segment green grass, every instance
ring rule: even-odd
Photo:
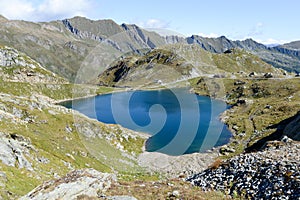
[[[214,81],[214,79],[200,78],[196,78],[189,81],[197,94],[208,95],[214,94],[213,97],[220,98],[235,106],[225,113],[226,117],[225,122],[234,133],[233,139],[229,146],[236,148],[236,152],[229,156],[232,156],[243,152],[246,147],[251,145],[256,142],[256,141],[269,135],[275,131],[275,129],[268,129],[269,126],[276,124],[296,114],[300,109],[300,83],[298,78],[286,79],[274,79],[270,80],[266,79],[245,79],[241,78],[237,79],[218,79],[218,81]],[[214,88],[213,86],[208,87],[208,85],[220,85],[216,88],[224,88],[224,91],[211,91],[210,88]],[[238,99],[246,99],[246,105],[236,105]],[[233,84],[238,80],[242,80],[246,83],[242,85],[237,85]],[[239,130],[232,130],[237,128]]]
[[[61,177],[71,170],[64,164],[68,161],[74,169],[89,168],[93,168],[102,172],[114,172],[118,171],[121,173],[140,173],[143,171],[137,165],[136,161],[124,156],[122,152],[116,149],[114,142],[118,142],[124,145],[129,145],[125,149],[129,154],[141,152],[144,141],[144,139],[138,138],[136,140],[129,137],[128,141],[123,138],[122,142],[119,141],[123,133],[119,128],[114,125],[108,126],[94,120],[89,120],[88,118],[77,116],[74,119],[72,112],[66,113],[53,108],[42,106],[42,111],[36,108],[32,110],[27,106],[34,101],[27,98],[20,98],[16,96],[12,96],[5,100],[0,98],[0,103],[5,106],[6,112],[11,113],[14,108],[20,110],[24,116],[19,120],[23,120],[28,116],[35,120],[31,123],[15,123],[8,119],[0,121],[1,132],[9,134],[15,134],[24,136],[25,138],[29,138],[33,146],[37,151],[31,151],[31,157],[27,159],[33,164],[34,172],[29,172],[24,169],[20,170],[16,168],[2,167],[2,171],[7,172],[8,180],[5,187],[5,191],[10,191],[13,195],[20,196],[25,194],[38,185],[47,180],[52,179],[55,173]],[[76,128],[75,124],[89,125],[93,129],[95,128],[101,132],[95,132],[102,137],[97,137],[88,139]],[[42,157],[48,158],[49,163],[40,163],[35,159]],[[65,130],[66,126],[71,127],[73,131],[69,133]],[[110,141],[106,139],[107,135],[114,139]],[[109,91],[107,88],[102,89],[98,89],[98,91]],[[19,101],[18,105],[13,101]],[[55,98],[61,98],[59,95]],[[70,85],[66,85],[71,89]],[[13,100],[12,103],[9,99]]]
[[[112,92],[114,88],[104,87],[92,86],[88,85],[68,84],[53,84],[39,83],[35,84],[19,82],[9,82],[0,80],[0,89],[1,93],[9,94],[17,96],[29,97],[36,94],[45,96],[49,97],[54,100],[59,100],[70,99],[88,96],[93,95],[97,95]]]

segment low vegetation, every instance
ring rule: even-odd
[[[231,108],[224,113],[221,118],[227,124],[229,128],[234,134],[230,144],[236,151],[230,156],[238,154],[244,151],[244,149],[256,142],[256,141],[269,135],[277,130],[275,125],[285,119],[295,115],[300,109],[300,89],[299,78],[271,79],[260,79],[252,78],[226,79],[228,78],[218,79],[196,78],[190,81],[190,82],[196,93],[204,95],[208,95],[225,100],[231,105]]]

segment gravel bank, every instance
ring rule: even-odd
[[[254,153],[242,154],[236,157],[230,159],[225,162],[207,169],[186,179],[194,185],[199,187],[206,191],[211,190],[220,190],[233,196],[237,194],[249,199],[300,199],[300,142],[292,141],[286,137],[281,141],[275,141],[267,143],[263,151]]]

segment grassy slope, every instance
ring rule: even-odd
[[[273,133],[276,129],[268,128],[269,126],[277,124],[283,120],[296,114],[300,109],[300,87],[299,78],[283,79],[221,79],[217,79],[196,78],[190,81],[196,93],[206,95],[210,95],[214,94],[215,97],[225,99],[226,101],[234,106],[226,112],[223,116],[225,122],[233,132],[234,136],[230,145],[236,149],[236,152],[230,156],[241,153],[246,147],[251,145],[256,141]],[[217,91],[208,91],[208,86],[209,84],[211,89],[213,85],[221,85],[214,88],[224,88],[225,92]],[[238,99],[245,99],[247,104],[236,104]],[[237,85],[233,84],[238,80],[246,82],[242,85]]]
[[[72,169],[76,169],[90,167],[103,172],[113,172],[120,173],[125,180],[134,176],[147,178],[143,171],[137,164],[135,159],[137,154],[141,153],[145,138],[137,135],[132,131],[128,130],[116,125],[107,125],[88,118],[78,113],[56,105],[53,103],[65,100],[112,92],[112,88],[87,85],[80,85],[70,84],[64,79],[44,69],[35,61],[26,55],[11,48],[0,46],[5,56],[8,52],[12,57],[8,56],[4,60],[12,60],[11,64],[5,67],[0,65],[0,132],[7,138],[15,140],[13,136],[17,135],[29,141],[28,148],[29,154],[24,152],[24,156],[32,165],[33,171],[18,168],[18,161],[15,162],[15,167],[10,167],[0,162],[0,170],[6,175],[0,178],[0,197],[7,199],[14,199],[27,193],[45,180],[53,179],[54,177],[64,175]],[[36,76],[28,76],[27,71],[36,74],[42,78],[36,79]],[[20,66],[15,61],[16,59],[26,62]],[[89,137],[84,136],[88,129]],[[119,150],[120,145],[124,150]],[[41,160],[46,160],[46,162],[41,162]]]
[[[72,98],[74,85],[68,84],[59,85],[55,84],[36,84],[9,82],[0,82],[0,91],[5,96],[0,98],[0,104],[5,107],[7,113],[11,113],[14,108],[22,111],[25,116],[34,119],[34,123],[15,123],[14,120],[6,119],[0,121],[1,132],[8,134],[14,134],[21,135],[29,139],[37,152],[33,151],[28,159],[34,166],[33,172],[13,167],[9,167],[1,163],[0,166],[1,171],[5,172],[7,177],[7,181],[4,188],[0,191],[1,196],[5,198],[15,198],[16,196],[23,195],[28,192],[42,182],[53,178],[55,174],[59,175],[63,175],[72,170],[64,162],[68,162],[74,169],[91,167],[100,171],[109,172],[113,169],[118,171],[122,174],[134,174],[142,172],[133,160],[124,156],[122,152],[115,147],[116,141],[125,147],[125,151],[130,155],[135,155],[142,150],[144,139],[138,137],[126,139],[126,130],[112,125],[108,126],[94,120],[90,120],[63,109],[58,106],[49,105],[41,102],[49,100],[42,96],[43,95],[50,97],[54,100],[60,100]],[[92,139],[93,143],[84,141],[81,132],[75,127],[75,123],[82,124],[100,129],[99,137]],[[84,91],[82,95],[101,93],[112,91],[108,88],[98,88],[81,85],[74,86]],[[50,163],[45,164],[35,161],[39,157],[44,157],[48,159]],[[91,152],[87,145],[95,144],[96,153]],[[41,105],[41,110],[37,108],[33,109],[28,108],[33,104]],[[72,128],[72,133],[67,133],[66,127]],[[101,156],[94,156],[101,151]],[[124,164],[123,160],[133,165]],[[74,115],[76,119],[74,122]]]

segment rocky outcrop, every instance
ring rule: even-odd
[[[40,82],[47,83],[66,83],[67,81],[42,67],[41,65],[29,57],[13,48],[7,47],[0,47],[0,75],[3,81],[8,81],[21,82],[42,83]]]
[[[1,148],[0,156],[0,160],[1,160],[3,164],[14,167],[23,168],[28,169],[26,170],[32,171],[33,169],[32,165],[33,164],[28,161],[28,157],[32,157],[30,153],[30,151],[35,151],[29,140],[24,137],[20,135],[14,134],[7,134],[0,132],[0,150]]]
[[[19,199],[22,200],[50,200],[63,199],[67,200],[72,199],[98,198],[103,196],[102,193],[106,191],[110,187],[111,183],[116,182],[116,176],[112,174],[106,173],[102,173],[93,169],[85,169],[81,170],[76,170],[71,172],[65,176],[61,178],[54,180],[48,181],[39,186],[33,190],[25,196]]]
[[[289,118],[283,120],[277,124],[271,126],[268,128],[276,128],[276,131],[269,135],[260,139],[250,146],[249,145],[246,149],[245,148],[246,152],[251,152],[261,150],[269,141],[280,140],[287,136],[292,139],[298,141],[300,141],[300,135],[300,112],[297,113],[297,114]],[[266,105],[266,108],[270,107],[270,105]]]
[[[300,143],[292,141],[286,138],[282,141],[274,141],[267,144],[264,151],[255,153],[243,154],[228,160],[225,162],[216,163],[210,168],[198,174],[192,176],[187,179],[188,181],[204,190],[221,190],[233,196],[237,194],[247,199],[296,199],[300,198],[300,167],[299,163],[300,157]]]

